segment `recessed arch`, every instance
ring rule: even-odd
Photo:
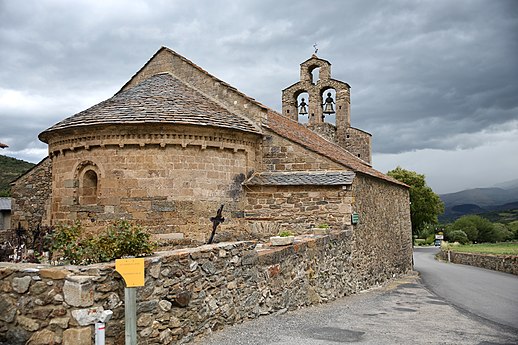
[[[322,87],[319,96],[321,101],[322,113],[322,122],[327,122],[332,124],[336,124],[336,112],[337,108],[336,99],[336,89],[330,86]],[[333,111],[330,114],[329,111]]]
[[[98,188],[98,177],[97,173],[93,170],[87,169],[84,173],[80,182],[80,188],[79,203],[83,205],[88,205],[97,204]]]
[[[295,103],[297,107],[297,119],[299,123],[307,123],[310,109],[309,103],[312,101],[308,92],[304,90],[300,90],[294,94],[295,102]]]
[[[98,203],[98,199],[100,192],[100,179],[101,177],[100,170],[96,164],[90,161],[84,161],[79,164],[76,169],[74,176],[76,188],[76,202],[81,205],[95,205]]]

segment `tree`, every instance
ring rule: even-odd
[[[467,215],[459,218],[452,224],[448,227],[447,236],[449,241],[451,241],[449,234],[451,232],[458,231],[462,231],[466,234],[469,241],[472,242],[476,242],[479,235],[479,231],[477,225],[478,220],[473,217],[479,217],[472,215]]]
[[[410,186],[409,192],[411,205],[410,204],[412,227],[412,233],[416,235],[428,224],[437,224],[438,220],[437,217],[444,212],[444,205],[438,195],[434,193],[432,189],[426,185],[424,174],[419,174],[413,171],[406,170],[398,166],[397,168],[388,172],[388,175]]]
[[[459,231],[464,231],[471,242],[477,242],[481,243],[486,242],[495,242],[500,241],[504,238],[506,234],[500,233],[495,225],[488,220],[477,215],[466,215],[461,217],[448,227],[447,237],[449,238],[450,232]]]

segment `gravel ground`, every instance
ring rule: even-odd
[[[385,286],[325,304],[262,317],[233,326],[229,326],[223,329],[196,340],[194,344],[213,345],[217,344],[234,345],[255,344],[310,345],[348,343],[373,344],[447,344],[512,345],[518,344],[518,334],[516,330],[495,324],[454,308],[426,289],[417,275],[409,275]]]

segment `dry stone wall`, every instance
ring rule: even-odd
[[[457,264],[469,265],[503,272],[511,274],[518,275],[518,255],[496,255],[472,253],[463,253],[459,252],[442,250],[440,254],[442,259]]]
[[[258,246],[253,242],[222,243],[161,253],[145,259],[145,286],[137,289],[137,311],[138,345],[185,343],[197,337],[208,335],[221,327],[275,312],[291,310],[328,301],[358,292],[405,272],[400,265],[374,251],[365,256],[354,241],[361,238],[349,230],[323,235],[298,236],[293,245],[281,247]],[[66,345],[93,344],[95,317],[103,310],[112,310],[114,315],[107,325],[107,344],[124,344],[124,295],[122,278],[114,271],[114,264],[101,264],[82,267],[71,266],[51,267],[31,264],[19,265],[2,263],[0,267],[0,317],[0,345],[33,344],[61,344]],[[369,271],[373,276],[366,280],[363,272],[370,262],[379,262],[384,271]],[[394,256],[401,255],[396,243],[390,243]]]

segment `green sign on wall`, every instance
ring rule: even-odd
[[[358,224],[359,222],[359,217],[358,212],[357,214],[356,212],[351,215],[351,223],[354,224]]]

